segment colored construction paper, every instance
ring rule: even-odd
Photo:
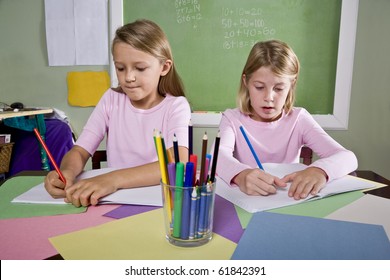
[[[171,244],[166,240],[165,235],[163,209],[157,209],[137,215],[117,220],[98,226],[50,238],[49,240],[59,253],[66,259],[74,259],[79,260],[83,259],[118,260],[129,260],[133,259],[144,260],[150,259],[154,260],[167,259],[183,260],[188,259],[230,259],[230,258],[237,244],[217,234],[213,234],[212,240],[208,243],[199,247],[185,248],[176,246]]]
[[[213,231],[214,232],[236,243],[239,241],[244,231],[241,225],[236,211],[233,204],[227,200],[217,195],[215,197]]]
[[[85,213],[64,215],[49,216],[25,218],[11,219],[0,220],[0,260],[35,260],[44,259],[59,254],[47,239],[51,237],[67,233],[112,221],[112,219],[107,217],[101,216],[105,213],[114,209],[118,205],[103,205],[99,206],[90,206]]]
[[[119,219],[139,214],[153,210],[157,209],[162,207],[155,206],[139,205],[122,205],[117,208],[103,215],[109,217],[116,219]]]
[[[261,260],[370,260],[390,259],[390,242],[382,226],[351,222],[339,221],[327,219],[292,215],[288,215],[265,212],[259,212],[254,214],[237,246],[237,247],[231,258],[237,260],[254,259]]]
[[[8,179],[0,188],[0,219],[18,218],[51,215],[81,213],[87,210],[83,206],[78,208],[70,204],[58,205],[13,203],[11,202],[14,198],[27,191],[36,185],[43,182],[44,178],[43,176],[19,176]]]
[[[213,232],[214,232],[236,243],[238,242],[241,237],[243,232],[243,228],[242,228],[233,204],[228,201],[220,196],[216,195],[215,198],[214,212],[213,227]],[[123,205],[105,214],[105,216],[114,218],[118,219],[142,213],[156,209],[157,207],[146,206],[130,205]]]
[[[372,224],[377,224],[383,226],[390,240],[390,199],[385,198],[378,196],[367,194],[353,202],[335,211],[325,218],[331,219]]]
[[[80,107],[96,106],[96,105],[102,96],[108,89],[110,86],[110,78],[108,72],[106,71],[95,72],[91,71],[87,71],[83,72],[69,72],[67,76],[68,92],[68,101],[71,106],[82,106]]]

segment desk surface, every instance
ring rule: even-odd
[[[96,207],[90,207],[87,212],[79,214],[73,214],[44,217],[37,217],[16,219],[0,220],[1,227],[11,226],[16,227],[20,233],[10,236],[6,236],[6,234],[0,235],[0,241],[1,247],[0,251],[3,251],[1,259],[7,259],[7,251],[15,259],[19,257],[23,258],[25,251],[29,244],[35,244],[37,251],[44,251],[43,247],[47,247],[46,251],[42,253],[37,252],[36,257],[28,256],[24,258],[62,259],[62,256],[56,253],[49,241],[48,238],[60,235],[77,230],[81,230],[110,222],[115,220],[113,219],[104,215],[104,214],[117,208],[119,205],[101,205]],[[386,184],[390,183],[390,181],[375,173],[370,171],[358,171],[355,175],[371,180],[375,178],[376,181]],[[17,178],[23,176],[43,176],[45,172],[40,171],[26,172],[22,172],[13,178]],[[215,224],[215,228],[220,227],[229,228],[231,232],[231,220],[237,218],[230,214],[227,222]],[[20,252],[17,256],[13,251]],[[322,203],[321,200],[314,203]],[[72,229],[68,228],[72,225]]]
[[[18,109],[20,110],[16,112],[12,110],[13,111],[8,111],[8,110],[0,112],[0,120],[14,117],[29,116],[35,115],[52,113],[54,109],[50,108],[26,108],[24,109]]]

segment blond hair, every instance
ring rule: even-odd
[[[174,66],[171,48],[166,35],[160,27],[155,23],[149,20],[141,19],[125,25],[117,29],[112,44],[112,53],[116,43],[122,42],[127,44],[140,51],[150,54],[159,60],[161,64],[168,60],[172,61],[171,69],[165,76],[161,76],[158,86],[158,93],[163,96],[168,93],[174,96],[185,96],[184,86],[181,79]]]
[[[286,99],[284,109],[287,114],[292,110],[295,100],[295,90],[300,68],[299,60],[293,50],[284,42],[277,40],[271,40],[269,41],[259,42],[254,45],[251,50],[243,70],[240,82],[240,86],[237,98],[238,107],[242,113],[250,115],[253,114],[248,91],[243,80],[244,75],[247,82],[248,82],[254,72],[263,67],[269,67],[273,73],[280,77],[284,77],[288,76],[292,81],[291,87]]]

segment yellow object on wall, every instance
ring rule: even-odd
[[[93,72],[95,71],[86,71],[82,72],[69,72],[67,76],[68,92],[68,103],[72,106],[79,106],[83,107],[94,106],[97,104],[101,97],[104,93],[110,86],[110,79],[109,75],[107,71]]]

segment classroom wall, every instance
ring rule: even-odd
[[[390,9],[390,0],[360,0],[352,89],[351,100],[349,126],[348,130],[338,131],[328,131],[330,135],[346,147],[354,151],[359,158],[359,170],[372,170],[385,177],[390,178],[390,91],[389,87],[390,71],[390,57],[388,53],[390,46],[390,35],[387,29],[390,24],[390,19],[387,14]],[[19,101],[30,107],[39,106],[54,107],[64,111],[70,120],[76,135],[80,133],[93,108],[84,108],[68,106],[67,98],[66,74],[70,71],[83,71],[88,70],[97,71],[108,70],[108,66],[48,67],[44,19],[44,0],[0,0],[0,101],[7,103]],[[195,144],[195,150],[199,152],[203,133],[207,131],[210,139],[214,139],[217,130],[208,128],[196,128],[194,132]]]

